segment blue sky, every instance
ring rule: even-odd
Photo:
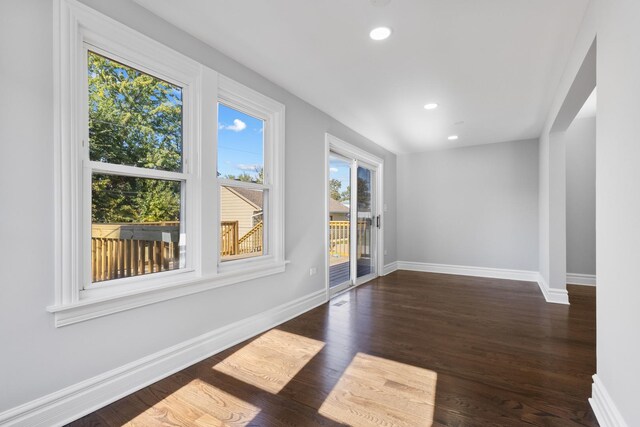
[[[229,175],[239,175],[245,172],[257,177],[256,168],[264,167],[263,140],[264,122],[261,120],[219,103],[218,108],[218,173],[222,176]]]
[[[329,171],[330,179],[338,179],[342,184],[339,192],[344,192],[349,185],[350,179],[350,163],[340,159],[330,157],[329,164]]]

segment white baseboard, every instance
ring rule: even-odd
[[[385,276],[397,270],[398,268],[398,263],[399,262],[395,261],[394,262],[384,265],[383,276]]]
[[[504,269],[481,267],[453,265],[413,262],[397,261],[397,269],[403,270],[438,273],[471,276],[514,280],[531,281],[536,282],[539,274],[534,271]]]
[[[566,290],[555,289],[549,288],[544,279],[537,271],[503,269],[482,267],[453,265],[427,263],[399,261],[397,261],[397,270],[404,270],[426,272],[460,275],[526,281],[537,282],[547,302],[563,304],[569,304],[568,294]]]
[[[543,275],[538,274],[537,282],[539,287],[543,294],[546,301],[550,303],[553,303],[569,305],[569,300],[568,293],[566,289],[560,289],[550,288],[546,281],[542,276]]]
[[[155,382],[223,350],[280,324],[326,302],[326,290],[322,290],[186,341],[156,353],[27,403],[0,413],[0,426],[17,426],[44,427],[64,425]]]
[[[622,416],[597,374],[593,376],[592,397],[588,400],[601,427],[628,427]]]
[[[596,286],[596,275],[585,274],[571,273],[567,273],[567,277],[566,280],[567,284],[579,285],[590,286]]]

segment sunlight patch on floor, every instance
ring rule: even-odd
[[[340,379],[320,408],[320,414],[337,422],[355,426],[431,426],[433,422],[437,377],[437,373],[429,370],[361,353],[357,353]]]
[[[163,425],[186,425],[211,427],[216,426],[243,427],[250,425],[255,417],[260,413],[261,409],[227,392],[204,381],[196,379],[167,396],[130,421],[127,425],[135,426],[142,425],[148,426]],[[180,411],[172,410],[181,407]]]
[[[271,393],[276,394],[282,390],[288,383],[325,345],[323,342],[298,335],[279,330],[273,329],[264,334],[234,353],[223,361],[215,365],[213,369]]]

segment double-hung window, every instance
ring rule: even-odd
[[[283,167],[284,110],[282,105],[223,76],[219,76],[217,107],[218,124],[217,129],[217,179],[219,222],[219,242],[218,271],[224,273],[261,265],[268,265],[284,259],[283,246]]]
[[[186,230],[190,225],[186,219],[186,201],[191,194],[191,181],[184,141],[183,119],[185,114],[183,100],[186,90],[179,82],[174,83],[116,60],[94,46],[85,43],[87,66],[87,137],[82,152],[86,173],[84,187],[90,189],[90,203],[84,203],[84,217],[91,222],[90,242],[83,254],[91,258],[87,264],[84,289],[113,285],[113,281],[186,268],[191,263]]]
[[[56,325],[60,326],[167,299],[284,271],[283,210],[284,106],[147,37],[72,0],[58,0],[54,56],[58,62],[55,77],[56,301],[48,310],[56,314]]]
[[[281,215],[280,207],[274,206],[272,194],[276,187],[282,187],[276,183],[278,175],[274,169],[279,148],[274,143],[279,137],[277,105],[267,98],[255,93],[243,91],[242,87],[223,77],[220,81],[218,103],[217,173],[220,219],[220,269],[230,269],[240,260],[260,262],[277,255],[278,247],[270,247],[270,238],[279,228],[277,222],[272,220],[273,215]]]

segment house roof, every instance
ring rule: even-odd
[[[227,187],[229,191],[236,194],[247,201],[257,209],[255,210],[262,210],[263,204],[263,200],[262,191],[243,188],[237,187]]]
[[[349,213],[349,208],[342,203],[331,198],[329,198],[329,211],[332,213]]]

